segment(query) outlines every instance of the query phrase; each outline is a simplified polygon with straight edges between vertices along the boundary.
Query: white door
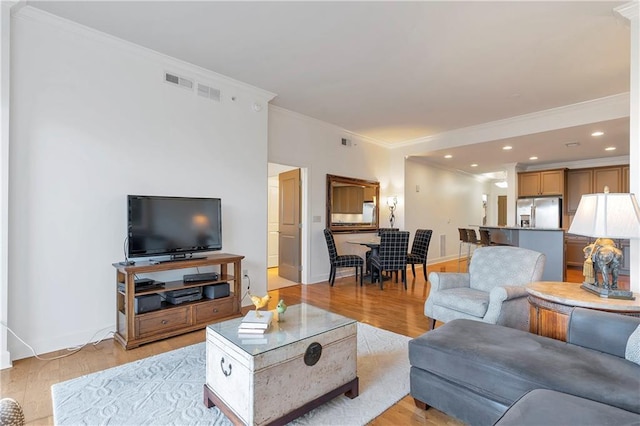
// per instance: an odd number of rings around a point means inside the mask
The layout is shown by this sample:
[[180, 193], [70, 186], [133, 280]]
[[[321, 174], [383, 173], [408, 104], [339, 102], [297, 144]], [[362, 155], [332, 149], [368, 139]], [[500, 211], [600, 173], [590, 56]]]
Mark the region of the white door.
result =
[[268, 184], [268, 264], [268, 268], [277, 267], [279, 262], [278, 252], [279, 248], [278, 242], [279, 238], [279, 201], [278, 176], [274, 177], [270, 177]]

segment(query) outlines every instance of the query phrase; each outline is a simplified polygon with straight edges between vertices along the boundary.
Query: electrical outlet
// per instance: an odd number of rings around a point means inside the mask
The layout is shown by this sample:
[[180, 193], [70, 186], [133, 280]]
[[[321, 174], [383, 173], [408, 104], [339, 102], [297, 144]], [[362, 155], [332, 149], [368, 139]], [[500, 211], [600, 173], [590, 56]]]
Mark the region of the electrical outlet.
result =
[[249, 273], [248, 269], [243, 269], [243, 277], [247, 277], [249, 274]]

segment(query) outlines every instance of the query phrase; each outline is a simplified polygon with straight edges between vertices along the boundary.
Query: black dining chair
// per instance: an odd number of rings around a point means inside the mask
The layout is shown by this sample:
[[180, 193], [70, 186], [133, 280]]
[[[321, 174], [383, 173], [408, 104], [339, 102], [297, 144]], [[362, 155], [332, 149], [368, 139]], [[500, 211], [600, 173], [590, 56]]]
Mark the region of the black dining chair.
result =
[[412, 265], [411, 266], [414, 279], [416, 275], [415, 270], [415, 264], [422, 264], [425, 281], [427, 281], [427, 257], [430, 241], [432, 234], [432, 230], [422, 229], [415, 230], [416, 231], [412, 245], [411, 252], [407, 254], [407, 263]]
[[383, 272], [397, 271], [401, 271], [404, 288], [407, 289], [406, 274], [407, 258], [407, 254], [409, 235], [409, 231], [399, 231], [395, 232], [382, 232], [379, 251], [377, 256], [372, 256], [371, 261], [372, 275], [377, 270], [377, 278], [380, 283], [380, 289], [382, 290], [384, 281], [382, 277]]
[[330, 262], [330, 275], [329, 280], [332, 287], [334, 285], [335, 277], [337, 268], [348, 267], [355, 267], [356, 282], [358, 279], [358, 273], [359, 275], [360, 286], [362, 286], [364, 260], [359, 255], [338, 255], [332, 231], [325, 228], [324, 233], [328, 249]]
[[[365, 253], [366, 271], [368, 273], [370, 273], [371, 269], [370, 268], [370, 259], [372, 252], [373, 251], [369, 250]], [[377, 234], [380, 238], [383, 232], [394, 232], [399, 230], [399, 228], [378, 228]]]

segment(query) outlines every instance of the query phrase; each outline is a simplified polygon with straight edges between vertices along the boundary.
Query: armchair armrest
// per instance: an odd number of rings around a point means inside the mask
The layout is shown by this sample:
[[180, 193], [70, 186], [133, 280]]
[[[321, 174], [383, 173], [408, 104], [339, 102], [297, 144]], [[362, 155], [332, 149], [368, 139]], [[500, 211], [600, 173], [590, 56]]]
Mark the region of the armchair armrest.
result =
[[529, 295], [524, 286], [505, 286], [503, 287], [495, 287], [491, 290], [490, 295], [490, 303], [495, 302], [501, 302], [527, 296]]
[[523, 330], [528, 330], [529, 317], [528, 300], [527, 298], [528, 294], [524, 286], [504, 286], [502, 287], [494, 287], [489, 294], [489, 304], [485, 315], [482, 321], [497, 324], [504, 325]]
[[429, 281], [431, 285], [431, 289], [430, 292], [435, 292], [452, 288], [469, 287], [470, 283], [470, 277], [469, 273], [447, 273], [431, 272], [429, 275]]
[[582, 308], [574, 308], [571, 314], [568, 326], [567, 335], [567, 343], [578, 345], [624, 358], [626, 346], [629, 337], [640, 323], [640, 318], [618, 314]]

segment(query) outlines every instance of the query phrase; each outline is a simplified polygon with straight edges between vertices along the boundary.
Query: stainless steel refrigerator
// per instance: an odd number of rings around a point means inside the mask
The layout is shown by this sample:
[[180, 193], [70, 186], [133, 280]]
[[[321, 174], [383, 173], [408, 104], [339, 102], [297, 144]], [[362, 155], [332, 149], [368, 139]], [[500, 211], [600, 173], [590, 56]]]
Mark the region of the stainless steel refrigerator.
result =
[[517, 225], [524, 227], [539, 228], [556, 229], [562, 226], [562, 197], [541, 197], [539, 198], [521, 198], [517, 200]]

